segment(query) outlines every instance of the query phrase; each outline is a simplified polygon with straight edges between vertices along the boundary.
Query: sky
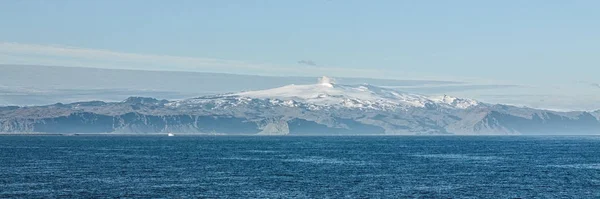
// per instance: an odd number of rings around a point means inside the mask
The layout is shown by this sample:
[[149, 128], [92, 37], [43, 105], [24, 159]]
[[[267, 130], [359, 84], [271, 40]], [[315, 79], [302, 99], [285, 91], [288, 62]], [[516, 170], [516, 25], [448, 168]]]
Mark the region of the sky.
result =
[[528, 94], [528, 100], [542, 100], [553, 97], [590, 99], [586, 107], [592, 106], [600, 97], [600, 63], [600, 0], [527, 0], [484, 1], [474, 0], [438, 1], [378, 0], [374, 1], [336, 0], [304, 0], [300, 1], [256, 0], [203, 1], [121, 0], [86, 1], [74, 0], [47, 1], [41, 0], [2, 0], [0, 4], [0, 64], [29, 64], [155, 70], [213, 72], [282, 76], [328, 76], [461, 81], [477, 84], [520, 85], [512, 90], [494, 90], [460, 93], [469, 96], [494, 96], [518, 101]]

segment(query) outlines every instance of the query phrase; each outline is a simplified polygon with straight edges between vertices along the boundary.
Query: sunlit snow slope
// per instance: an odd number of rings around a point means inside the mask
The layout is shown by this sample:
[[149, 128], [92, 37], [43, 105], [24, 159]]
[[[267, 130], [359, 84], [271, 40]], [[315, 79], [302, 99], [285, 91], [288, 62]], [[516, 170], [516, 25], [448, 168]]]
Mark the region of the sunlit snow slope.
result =
[[265, 90], [243, 92], [225, 95], [231, 97], [243, 97], [263, 99], [274, 99], [288, 101], [289, 103], [293, 102], [297, 102], [321, 106], [338, 106], [350, 108], [369, 108], [386, 109], [395, 108], [424, 107], [428, 104], [435, 104], [450, 108], [458, 108], [463, 109], [475, 106], [479, 103], [473, 100], [456, 98], [447, 96], [439, 97], [429, 97], [421, 95], [405, 93], [390, 89], [383, 88], [365, 84], [356, 86], [344, 85], [335, 84], [331, 78], [326, 77], [322, 77], [317, 84], [303, 85], [291, 85]]

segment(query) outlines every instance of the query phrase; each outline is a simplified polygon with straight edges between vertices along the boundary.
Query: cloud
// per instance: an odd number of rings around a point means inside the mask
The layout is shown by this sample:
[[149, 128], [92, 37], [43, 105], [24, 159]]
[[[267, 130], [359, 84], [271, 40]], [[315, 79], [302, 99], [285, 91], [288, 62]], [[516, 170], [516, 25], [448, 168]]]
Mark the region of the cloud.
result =
[[466, 84], [460, 85], [442, 84], [432, 85], [428, 85], [406, 86], [386, 86], [389, 88], [393, 88], [406, 91], [416, 92], [429, 94], [434, 93], [458, 92], [466, 91], [483, 90], [493, 90], [525, 87], [521, 85], [502, 85], [498, 84], [490, 85]]
[[[267, 63], [257, 63], [234, 60], [207, 58], [164, 55], [134, 53], [130, 53], [99, 49], [82, 48], [69, 46], [53, 45], [27, 44], [0, 41], [0, 64], [43, 65], [102, 68], [115, 69], [151, 70], [160, 71], [176, 71], [209, 72], [243, 74], [277, 76], [309, 76], [313, 77], [326, 75], [330, 76], [343, 77], [389, 78], [393, 79], [406, 78], [418, 80], [419, 79], [433, 80], [430, 78], [426, 77], [412, 74], [401, 71], [397, 73], [370, 69], [338, 67], [315, 67], [310, 70], [296, 65], [287, 65]], [[306, 60], [298, 62], [307, 65], [317, 65], [314, 61]]]
[[311, 66], [319, 66], [316, 64], [317, 63], [311, 60], [301, 60], [297, 62], [299, 64]]
[[[11, 55], [30, 56], [40, 56], [58, 58], [78, 59], [92, 63], [97, 62], [135, 63], [168, 63], [175, 66], [187, 66], [178, 68], [185, 69], [210, 68], [238, 68], [265, 69], [273, 66], [261, 64], [255, 64], [238, 61], [217, 59], [188, 57], [161, 55], [156, 55], [116, 52], [107, 50], [81, 48], [65, 46], [49, 45], [25, 44], [18, 43], [2, 42], [0, 45], [0, 52]], [[111, 66], [116, 68], [118, 66]]]
[[595, 88], [600, 88], [600, 84], [598, 83], [587, 81], [577, 81], [576, 83], [583, 85], [589, 86]]

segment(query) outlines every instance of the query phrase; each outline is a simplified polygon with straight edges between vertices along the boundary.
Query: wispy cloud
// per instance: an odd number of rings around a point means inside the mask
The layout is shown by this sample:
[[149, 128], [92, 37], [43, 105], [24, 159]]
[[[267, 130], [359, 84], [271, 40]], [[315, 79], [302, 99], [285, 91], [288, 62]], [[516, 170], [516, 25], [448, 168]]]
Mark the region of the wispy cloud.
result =
[[[255, 63], [233, 60], [178, 56], [130, 53], [99, 49], [82, 48], [67, 46], [51, 45], [28, 44], [9, 42], [0, 42], [0, 64], [57, 65], [64, 66], [93, 67], [119, 69], [158, 70], [235, 73], [242, 74], [268, 75], [289, 76], [287, 75], [302, 76], [321, 76], [326, 75], [330, 76], [347, 77], [394, 78], [393, 79], [405, 78], [414, 79], [431, 79], [429, 78], [418, 78], [413, 74], [384, 72], [377, 70], [352, 68], [334, 67], [315, 67], [308, 70], [304, 67], [297, 66], [266, 63]], [[298, 62], [307, 65], [317, 65], [314, 61], [306, 60]]]
[[491, 90], [506, 89], [524, 87], [523, 85], [502, 85], [498, 84], [492, 85], [465, 84], [454, 85], [450, 84], [431, 84], [433, 85], [428, 85], [406, 86], [385, 86], [387, 87], [406, 91], [417, 92], [428, 94], [451, 92], [473, 91], [476, 90]]
[[583, 85], [584, 85], [595, 88], [600, 88], [600, 84], [595, 82], [589, 81], [577, 81], [576, 83]]
[[317, 63], [311, 60], [301, 60], [297, 62], [299, 64], [311, 66], [317, 66]]
[[[240, 69], [244, 68], [255, 69], [269, 69], [270, 66], [262, 64], [256, 64], [239, 61], [204, 58], [161, 55], [156, 55], [129, 53], [111, 51], [107, 50], [94, 49], [71, 47], [67, 46], [49, 45], [26, 44], [3, 42], [0, 45], [0, 52], [11, 55], [32, 56], [39, 56], [59, 58], [81, 59], [89, 62], [93, 65], [95, 61], [103, 62], [104, 61], [122, 63], [163, 63], [174, 66], [177, 69], [186, 69], [193, 70], [205, 68], [234, 69]], [[121, 68], [124, 66], [111, 66], [117, 68]], [[148, 69], [133, 66], [132, 67], [143, 69]]]

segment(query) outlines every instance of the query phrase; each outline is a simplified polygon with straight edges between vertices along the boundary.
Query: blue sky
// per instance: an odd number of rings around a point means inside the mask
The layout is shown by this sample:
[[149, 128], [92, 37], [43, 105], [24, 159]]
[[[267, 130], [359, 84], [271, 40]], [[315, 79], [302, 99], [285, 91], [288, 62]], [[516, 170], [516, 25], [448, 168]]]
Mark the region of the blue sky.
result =
[[575, 94], [598, 93], [600, 53], [600, 1], [529, 0], [483, 1], [401, 1], [397, 0], [359, 1], [346, 0], [258, 1], [206, 1], [198, 0], [182, 1], [136, 0], [70, 1], [5, 0], [0, 2], [0, 63], [35, 64], [164, 70], [223, 72], [244, 74], [291, 75], [318, 76], [322, 75], [408, 79], [456, 80], [487, 84], [516, 84], [537, 88], [506, 93], [513, 94], [540, 92], [554, 95], [566, 89]]

